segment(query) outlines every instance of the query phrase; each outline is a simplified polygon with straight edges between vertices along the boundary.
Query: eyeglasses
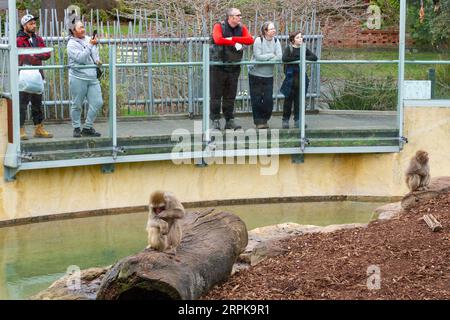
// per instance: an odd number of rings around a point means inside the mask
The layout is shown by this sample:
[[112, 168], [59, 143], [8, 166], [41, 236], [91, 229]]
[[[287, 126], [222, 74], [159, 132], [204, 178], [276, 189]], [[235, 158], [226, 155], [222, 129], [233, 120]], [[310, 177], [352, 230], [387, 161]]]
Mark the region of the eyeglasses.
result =
[[235, 14], [237, 15], [233, 15], [233, 16], [242, 17], [242, 14]]

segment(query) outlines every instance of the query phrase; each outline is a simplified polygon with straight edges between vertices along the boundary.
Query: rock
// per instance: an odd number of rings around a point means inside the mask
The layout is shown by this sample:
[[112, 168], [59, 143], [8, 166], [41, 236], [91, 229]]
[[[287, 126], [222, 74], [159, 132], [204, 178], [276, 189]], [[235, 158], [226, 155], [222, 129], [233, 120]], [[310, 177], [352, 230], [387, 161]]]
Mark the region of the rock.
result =
[[249, 251], [247, 251], [240, 255], [239, 261], [243, 262], [252, 266], [256, 265], [268, 257], [274, 257], [288, 252], [288, 250], [283, 248], [278, 244], [276, 240], [266, 240], [265, 242], [259, 243], [255, 246]]
[[391, 219], [399, 215], [402, 210], [401, 204], [400, 200], [399, 202], [391, 203], [387, 204], [375, 209], [374, 211], [378, 216], [378, 220], [386, 220]]
[[31, 297], [32, 300], [95, 300], [99, 288], [105, 274], [109, 270], [110, 266], [103, 268], [92, 268], [81, 271], [80, 280], [80, 289], [70, 289], [67, 285], [73, 283], [69, 278], [70, 276], [67, 275], [57, 280], [47, 289]]
[[442, 194], [446, 193], [450, 191], [450, 176], [444, 176], [442, 177], [438, 177], [432, 178], [427, 190], [423, 191], [417, 191], [406, 194], [403, 198], [401, 202], [401, 207], [406, 210], [407, 210], [413, 207], [421, 204]]
[[250, 268], [250, 265], [246, 263], [238, 262], [236, 262], [233, 266], [231, 274], [232, 275], [236, 273], [247, 269]]

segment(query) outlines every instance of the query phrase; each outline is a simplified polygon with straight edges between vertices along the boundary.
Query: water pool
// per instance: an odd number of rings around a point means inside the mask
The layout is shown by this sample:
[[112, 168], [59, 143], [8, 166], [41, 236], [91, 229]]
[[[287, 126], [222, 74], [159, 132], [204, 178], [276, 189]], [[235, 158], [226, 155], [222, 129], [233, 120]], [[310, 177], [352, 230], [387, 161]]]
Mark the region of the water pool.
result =
[[[0, 228], [0, 299], [25, 299], [46, 288], [53, 282], [64, 274], [69, 266], [76, 265], [82, 269], [109, 265], [121, 258], [142, 250], [146, 245], [146, 226], [147, 212], [136, 213], [63, 220]], [[221, 206], [215, 208], [237, 214], [244, 220], [249, 230], [259, 227], [287, 222], [325, 226], [330, 224], [359, 223], [369, 222], [373, 216], [373, 210], [383, 204], [379, 202], [365, 202], [343, 201], [341, 202], [313, 202], [235, 205]], [[187, 209], [192, 212], [197, 209]]]

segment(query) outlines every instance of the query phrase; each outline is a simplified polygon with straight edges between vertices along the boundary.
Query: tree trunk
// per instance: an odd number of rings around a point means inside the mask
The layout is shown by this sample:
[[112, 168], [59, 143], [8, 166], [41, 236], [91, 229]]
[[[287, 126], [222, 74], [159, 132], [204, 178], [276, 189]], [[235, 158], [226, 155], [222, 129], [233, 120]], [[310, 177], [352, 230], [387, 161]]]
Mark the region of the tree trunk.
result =
[[209, 291], [214, 285], [224, 281], [230, 276], [233, 265], [239, 255], [247, 247], [248, 238], [246, 226], [240, 218], [230, 213], [208, 211], [188, 213], [181, 223], [183, 230], [183, 237], [175, 255], [147, 249], [135, 255], [124, 258], [113, 266], [106, 274], [96, 298], [109, 300], [122, 299], [196, 299]]

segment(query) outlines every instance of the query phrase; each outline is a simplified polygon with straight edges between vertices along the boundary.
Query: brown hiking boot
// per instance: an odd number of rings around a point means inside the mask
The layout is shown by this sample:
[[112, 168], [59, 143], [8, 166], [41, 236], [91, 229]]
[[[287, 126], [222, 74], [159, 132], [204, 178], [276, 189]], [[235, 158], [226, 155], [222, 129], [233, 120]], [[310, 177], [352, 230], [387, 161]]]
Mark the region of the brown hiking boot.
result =
[[20, 130], [20, 139], [23, 140], [27, 140], [30, 138], [27, 135], [24, 127], [21, 127]]
[[34, 137], [41, 138], [52, 138], [53, 136], [54, 135], [48, 132], [47, 132], [42, 124], [39, 124], [35, 126], [35, 130]]

